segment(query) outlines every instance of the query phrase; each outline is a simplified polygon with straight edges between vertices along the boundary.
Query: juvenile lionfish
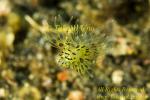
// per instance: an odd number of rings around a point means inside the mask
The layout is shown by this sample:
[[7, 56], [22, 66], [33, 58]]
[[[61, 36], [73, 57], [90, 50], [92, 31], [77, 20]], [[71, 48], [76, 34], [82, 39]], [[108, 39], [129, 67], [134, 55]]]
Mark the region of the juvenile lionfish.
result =
[[[56, 28], [55, 31], [45, 31], [47, 40], [50, 44], [58, 49], [58, 53], [56, 57], [56, 62], [57, 62], [59, 66], [61, 66], [65, 68], [72, 69], [80, 73], [80, 74], [84, 74], [87, 73], [88, 70], [93, 69], [93, 67], [95, 64], [96, 59], [99, 54], [101, 54], [105, 53], [105, 51], [108, 45], [107, 40], [108, 39], [107, 35], [102, 33], [96, 34], [93, 32], [92, 31], [94, 30], [89, 30], [88, 26], [86, 25], [76, 25], [69, 27], [68, 27], [64, 25]], [[32, 23], [36, 25], [33, 26], [39, 26], [28, 17], [26, 18], [32, 25]], [[65, 31], [63, 30], [67, 30], [68, 31]], [[92, 27], [91, 29], [93, 29]]]

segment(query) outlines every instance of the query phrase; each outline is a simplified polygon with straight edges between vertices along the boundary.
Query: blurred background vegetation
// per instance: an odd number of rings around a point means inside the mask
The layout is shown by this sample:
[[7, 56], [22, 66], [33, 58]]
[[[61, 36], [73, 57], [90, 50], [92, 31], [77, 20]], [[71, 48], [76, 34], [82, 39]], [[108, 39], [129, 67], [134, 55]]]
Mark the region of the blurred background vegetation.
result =
[[[133, 100], [150, 100], [150, 0], [0, 0], [0, 100], [97, 100], [129, 100], [124, 96], [127, 94], [134, 96]], [[37, 22], [42, 25], [46, 20], [50, 25], [54, 25], [54, 17], [60, 15], [62, 19], [60, 23], [74, 25], [76, 22], [82, 25], [87, 24], [94, 26], [95, 30], [92, 31], [98, 32], [102, 31], [103, 32], [108, 33], [114, 36], [114, 45], [109, 53], [102, 58], [100, 54], [98, 58], [97, 57], [96, 65], [94, 69], [93, 69], [96, 76], [96, 82], [93, 82], [93, 80], [83, 76], [81, 76], [77, 73], [73, 71], [63, 69], [56, 64], [54, 57], [56, 54], [56, 48], [53, 48], [50, 44], [45, 42], [42, 34], [29, 25], [29, 23], [25, 19], [26, 14], [30, 16]], [[131, 91], [129, 94], [126, 90], [121, 96], [118, 92], [113, 92], [112, 95], [119, 95], [110, 97], [98, 99], [97, 96], [102, 94], [98, 92], [98, 87], [106, 87], [110, 88], [117, 87], [121, 88], [124, 87], [144, 88], [143, 92]], [[103, 95], [108, 95], [110, 94], [104, 91]], [[71, 23], [68, 23], [72, 16], [73, 16]]]

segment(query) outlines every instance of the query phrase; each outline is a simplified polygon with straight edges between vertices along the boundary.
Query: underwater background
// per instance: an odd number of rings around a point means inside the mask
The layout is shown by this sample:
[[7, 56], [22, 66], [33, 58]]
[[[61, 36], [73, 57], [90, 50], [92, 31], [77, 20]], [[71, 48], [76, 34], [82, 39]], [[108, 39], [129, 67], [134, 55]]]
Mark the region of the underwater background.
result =
[[[0, 0], [0, 100], [150, 100], [150, 0]], [[76, 25], [84, 25], [88, 25], [87, 29], [79, 30]], [[90, 73], [82, 74], [87, 71], [86, 67], [91, 69]], [[69, 29], [75, 26], [75, 30]], [[77, 47], [81, 47], [78, 53]], [[49, 34], [47, 39], [45, 34]]]

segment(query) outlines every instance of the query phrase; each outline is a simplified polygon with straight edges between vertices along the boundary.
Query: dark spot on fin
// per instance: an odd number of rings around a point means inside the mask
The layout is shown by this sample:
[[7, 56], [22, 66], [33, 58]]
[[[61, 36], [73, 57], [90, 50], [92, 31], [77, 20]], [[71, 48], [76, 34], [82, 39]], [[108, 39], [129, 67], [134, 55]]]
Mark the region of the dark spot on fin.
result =
[[59, 43], [59, 46], [62, 47], [63, 45], [63, 43]]
[[80, 57], [80, 61], [82, 64], [84, 60], [81, 58]]
[[56, 40], [54, 39], [51, 40], [53, 41], [51, 42], [56, 43]]
[[63, 35], [61, 33], [60, 35], [60, 39], [63, 39]]
[[72, 54], [75, 55], [77, 54], [73, 52]]
[[79, 45], [77, 45], [76, 48], [79, 48]]
[[80, 47], [82, 48], [86, 47], [84, 46]]

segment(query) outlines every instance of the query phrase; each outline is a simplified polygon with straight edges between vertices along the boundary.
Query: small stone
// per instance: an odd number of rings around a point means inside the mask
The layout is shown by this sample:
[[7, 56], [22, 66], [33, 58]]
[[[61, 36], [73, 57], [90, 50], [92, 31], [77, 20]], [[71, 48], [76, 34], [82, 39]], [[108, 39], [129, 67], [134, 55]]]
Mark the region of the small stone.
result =
[[147, 82], [146, 87], [150, 89], [150, 83], [148, 83]]
[[13, 33], [0, 32], [0, 44], [1, 42], [0, 47], [4, 48], [11, 47], [14, 41], [15, 37]]
[[0, 98], [2, 98], [6, 97], [6, 93], [5, 89], [1, 88], [0, 89]]
[[51, 99], [48, 95], [47, 97], [46, 95], [45, 100], [51, 100]]
[[11, 11], [11, 7], [10, 2], [7, 1], [9, 0], [0, 0], [0, 16], [2, 16], [6, 15]]
[[120, 70], [117, 70], [113, 72], [112, 75], [112, 80], [114, 84], [119, 85], [122, 83], [124, 72]]
[[84, 97], [83, 92], [82, 92], [78, 90], [73, 90], [75, 91], [71, 91], [68, 96], [68, 100], [84, 100]]
[[38, 60], [42, 60], [43, 58], [43, 54], [41, 53], [37, 53], [37, 55], [36, 56]]
[[69, 77], [68, 72], [69, 71], [61, 71], [63, 72], [59, 72], [57, 75], [57, 79], [62, 82], [68, 80]]
[[7, 46], [11, 46], [13, 44], [15, 37], [13, 33], [8, 33], [10, 34], [7, 34], [6, 38], [6, 42]]
[[114, 56], [120, 55], [124, 55], [127, 54], [127, 48], [128, 48], [127, 44], [127, 40], [126, 39], [121, 37], [117, 37], [116, 40], [116, 45], [114, 49], [111, 50], [114, 52], [112, 52]]
[[52, 85], [52, 79], [47, 77], [44, 77], [43, 79], [42, 86], [46, 88], [50, 88]]

